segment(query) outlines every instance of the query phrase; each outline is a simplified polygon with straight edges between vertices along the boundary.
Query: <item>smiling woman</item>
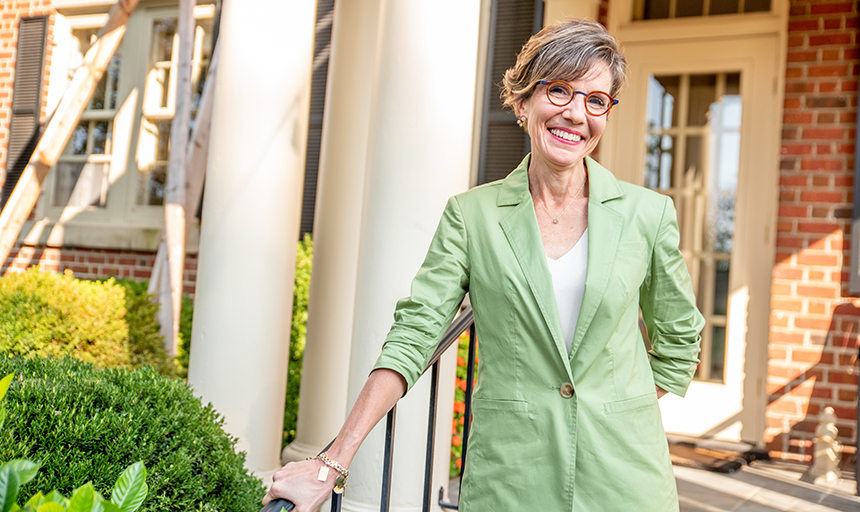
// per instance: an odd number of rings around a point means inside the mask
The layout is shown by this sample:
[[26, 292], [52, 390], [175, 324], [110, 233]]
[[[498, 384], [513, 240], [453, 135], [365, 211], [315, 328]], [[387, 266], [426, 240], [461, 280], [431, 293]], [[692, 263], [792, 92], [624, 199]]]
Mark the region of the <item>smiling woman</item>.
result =
[[[685, 263], [678, 247], [678, 229], [672, 201], [654, 192], [620, 181], [589, 156], [598, 144], [624, 78], [626, 62], [616, 41], [601, 25], [591, 21], [571, 20], [543, 29], [524, 46], [515, 66], [505, 73], [503, 97], [532, 139], [532, 153], [506, 178], [450, 198], [421, 269], [412, 282], [411, 296], [398, 301], [394, 321], [376, 365], [326, 458], [289, 464], [276, 474], [265, 501], [288, 497], [300, 512], [318, 507], [335, 485], [331, 467], [347, 468], [372, 427], [416, 382], [467, 291], [470, 295], [479, 343], [478, 385], [474, 391], [472, 425], [461, 488], [460, 511], [469, 512], [492, 510], [633, 510], [660, 512], [678, 510], [678, 501], [657, 399], [668, 391], [683, 396], [696, 368], [702, 317], [696, 308]], [[647, 351], [639, 327], [640, 306], [653, 350]]]

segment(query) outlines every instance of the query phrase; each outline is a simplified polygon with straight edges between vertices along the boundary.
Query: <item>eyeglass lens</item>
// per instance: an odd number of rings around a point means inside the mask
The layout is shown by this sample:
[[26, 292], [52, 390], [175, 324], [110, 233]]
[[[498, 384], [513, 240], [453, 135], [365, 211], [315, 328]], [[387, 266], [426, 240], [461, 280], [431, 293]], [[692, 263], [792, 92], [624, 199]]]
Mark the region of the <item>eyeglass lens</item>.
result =
[[576, 94], [580, 94], [585, 96], [585, 104], [586, 110], [589, 114], [597, 116], [606, 113], [612, 105], [612, 99], [608, 94], [598, 91], [593, 92], [587, 95], [583, 92], [579, 91], [575, 91], [567, 84], [563, 82], [551, 82], [547, 84], [547, 95], [549, 100], [556, 106], [565, 106], [571, 102]]

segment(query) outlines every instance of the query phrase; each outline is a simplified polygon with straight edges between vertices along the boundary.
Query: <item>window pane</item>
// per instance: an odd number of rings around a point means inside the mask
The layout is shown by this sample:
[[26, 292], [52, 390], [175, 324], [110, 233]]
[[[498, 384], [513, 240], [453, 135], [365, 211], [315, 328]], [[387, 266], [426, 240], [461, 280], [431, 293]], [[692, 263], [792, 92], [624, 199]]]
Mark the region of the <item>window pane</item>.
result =
[[727, 311], [729, 282], [730, 261], [726, 260], [717, 260], [715, 263], [715, 273], [714, 302], [713, 313], [716, 315], [726, 315]]
[[56, 167], [56, 175], [53, 205], [59, 207], [84, 207], [91, 206], [104, 207], [106, 202], [106, 195], [108, 180], [109, 165], [105, 163], [79, 162], [61, 162]]
[[676, 120], [677, 116], [675, 105], [678, 97], [680, 85], [680, 76], [649, 76], [649, 88], [647, 112], [647, 121], [649, 129], [660, 128], [667, 129], [677, 124]]
[[739, 0], [710, 0], [709, 14], [713, 15], [726, 14], [733, 14], [739, 12]]
[[771, 10], [771, 0], [744, 0], [744, 12], [765, 12]]
[[110, 131], [110, 123], [107, 121], [98, 121], [92, 123], [92, 129], [93, 145], [91, 154], [105, 154], [110, 151], [109, 144], [111, 134]]
[[690, 85], [688, 118], [687, 122], [688, 126], [704, 126], [708, 120], [708, 115], [711, 105], [716, 101], [716, 84], [717, 78], [715, 74], [707, 75], [694, 75], [690, 76]]
[[645, 0], [643, 18], [647, 20], [656, 19], [664, 19], [669, 18], [669, 10], [670, 4], [669, 0]]
[[702, 16], [703, 12], [703, 0], [677, 0], [675, 17], [683, 17]]
[[76, 155], [87, 155], [87, 145], [89, 130], [89, 121], [82, 121], [75, 129], [72, 134], [68, 144], [65, 150], [65, 154]]
[[724, 383], [726, 328], [723, 326], [714, 326], [712, 332], [711, 355], [711, 368], [710, 381]]
[[152, 53], [153, 62], [158, 62], [171, 61], [172, 57], [174, 41], [174, 37], [177, 31], [177, 20], [174, 18], [162, 18], [154, 20], [153, 29], [153, 55]]
[[166, 182], [167, 165], [155, 165], [148, 170], [140, 173], [140, 180], [138, 188], [137, 203], [141, 205], [163, 205]]

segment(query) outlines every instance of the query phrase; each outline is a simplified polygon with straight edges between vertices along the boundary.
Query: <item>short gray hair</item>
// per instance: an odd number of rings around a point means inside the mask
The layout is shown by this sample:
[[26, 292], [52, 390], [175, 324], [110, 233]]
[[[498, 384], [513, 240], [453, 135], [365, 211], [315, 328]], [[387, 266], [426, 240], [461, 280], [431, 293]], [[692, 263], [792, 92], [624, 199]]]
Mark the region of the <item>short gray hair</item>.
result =
[[526, 42], [517, 58], [516, 64], [505, 72], [502, 85], [501, 97], [505, 105], [513, 109], [518, 101], [528, 99], [533, 93], [540, 80], [553, 80], [574, 81], [582, 78], [600, 61], [607, 66], [612, 78], [611, 91], [605, 91], [615, 98], [625, 80], [627, 64], [619, 43], [601, 24], [591, 20], [571, 19], [545, 27]]

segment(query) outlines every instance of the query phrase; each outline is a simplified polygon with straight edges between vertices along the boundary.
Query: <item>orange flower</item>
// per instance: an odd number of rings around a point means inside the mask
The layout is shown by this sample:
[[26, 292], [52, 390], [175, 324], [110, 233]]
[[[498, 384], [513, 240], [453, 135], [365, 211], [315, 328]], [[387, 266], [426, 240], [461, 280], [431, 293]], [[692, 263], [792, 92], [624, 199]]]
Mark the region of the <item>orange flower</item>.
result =
[[459, 435], [454, 435], [452, 438], [452, 445], [458, 447], [462, 445], [462, 440]]
[[464, 413], [465, 411], [465, 403], [457, 401], [455, 401], [454, 406], [454, 412], [460, 413]]
[[[453, 419], [452, 422], [452, 434], [456, 434], [458, 429], [457, 419]], [[462, 416], [461, 418], [461, 425], [462, 423]]]
[[462, 357], [458, 356], [457, 358], [457, 362], [458, 366], [466, 366], [466, 362]]
[[458, 379], [457, 385], [458, 385], [460, 389], [464, 392], [466, 391], [467, 383], [465, 380], [462, 380]]
[[462, 465], [461, 458], [457, 458], [459, 459], [456, 459], [455, 464], [456, 465], [458, 469], [460, 469]]
[[465, 416], [461, 416], [458, 421], [459, 425], [464, 425]]

